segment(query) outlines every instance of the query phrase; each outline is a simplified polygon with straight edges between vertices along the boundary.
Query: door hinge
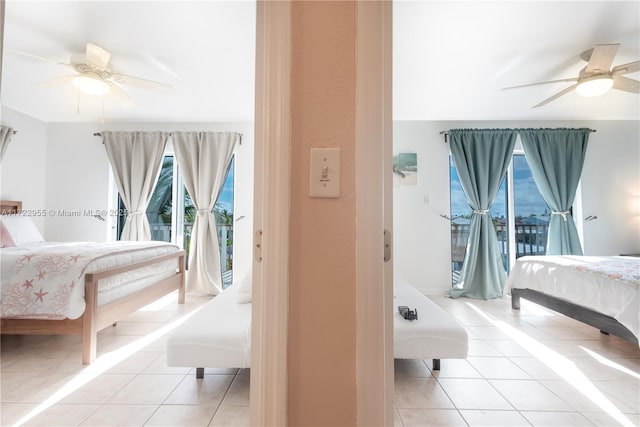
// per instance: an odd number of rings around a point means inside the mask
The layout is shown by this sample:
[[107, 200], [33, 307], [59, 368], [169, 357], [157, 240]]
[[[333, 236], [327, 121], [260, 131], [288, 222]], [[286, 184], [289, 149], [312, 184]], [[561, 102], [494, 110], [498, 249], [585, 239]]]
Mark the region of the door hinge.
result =
[[262, 230], [258, 230], [255, 232], [254, 245], [255, 245], [254, 250], [254, 257], [256, 262], [261, 262], [262, 260]]
[[384, 262], [389, 262], [391, 259], [391, 243], [392, 241], [391, 236], [391, 232], [387, 230], [384, 230]]

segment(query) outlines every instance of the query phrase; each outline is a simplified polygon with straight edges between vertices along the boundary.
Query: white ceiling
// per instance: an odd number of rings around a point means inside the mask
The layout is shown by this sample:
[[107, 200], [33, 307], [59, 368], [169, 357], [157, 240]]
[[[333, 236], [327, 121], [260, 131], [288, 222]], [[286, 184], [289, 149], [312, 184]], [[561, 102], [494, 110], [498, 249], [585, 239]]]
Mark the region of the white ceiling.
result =
[[[68, 121], [159, 122], [251, 121], [254, 111], [255, 2], [249, 1], [66, 1], [42, 1], [7, 0], [4, 47], [67, 62], [72, 54], [83, 54], [86, 42], [98, 44], [112, 53], [111, 66], [115, 71], [172, 84], [176, 93], [170, 96], [134, 88], [127, 90], [137, 104], [132, 108], [124, 108], [108, 96], [103, 99], [84, 95], [79, 98], [72, 86], [43, 89], [32, 85], [69, 73], [67, 68], [4, 52], [2, 82], [2, 104], [46, 122]], [[640, 115], [640, 97], [634, 94], [614, 90], [598, 98], [582, 98], [573, 92], [541, 108], [530, 108], [571, 83], [561, 83], [501, 92], [502, 87], [576, 76], [584, 64], [578, 54], [598, 43], [621, 43], [614, 65], [640, 60], [640, 1], [590, 1], [586, 2], [502, 1], [439, 2], [395, 1], [394, 5], [393, 62], [393, 115], [396, 120], [638, 119]], [[639, 78], [638, 73], [627, 77]]]

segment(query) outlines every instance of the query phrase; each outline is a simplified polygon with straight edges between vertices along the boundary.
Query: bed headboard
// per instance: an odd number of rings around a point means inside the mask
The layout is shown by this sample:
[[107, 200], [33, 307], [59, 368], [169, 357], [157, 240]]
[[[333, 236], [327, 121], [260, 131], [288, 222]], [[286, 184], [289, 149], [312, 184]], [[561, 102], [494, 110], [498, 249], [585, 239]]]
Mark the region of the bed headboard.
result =
[[12, 201], [0, 200], [0, 214], [4, 215], [9, 214], [13, 214], [17, 213], [21, 210], [22, 206], [22, 202], [20, 201]]

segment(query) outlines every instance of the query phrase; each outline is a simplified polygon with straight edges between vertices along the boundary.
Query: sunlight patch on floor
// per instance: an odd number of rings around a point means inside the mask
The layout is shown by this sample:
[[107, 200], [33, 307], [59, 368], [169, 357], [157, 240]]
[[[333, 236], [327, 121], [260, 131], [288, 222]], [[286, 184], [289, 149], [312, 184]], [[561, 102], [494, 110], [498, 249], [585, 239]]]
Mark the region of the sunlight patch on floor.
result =
[[593, 351], [582, 346], [579, 347], [596, 360], [602, 364], [609, 367], [617, 370], [633, 377], [640, 379], [640, 374], [605, 357]]
[[557, 374], [623, 426], [633, 427], [634, 425], [587, 377], [575, 364], [575, 363], [513, 327], [503, 321], [496, 319], [471, 303], [467, 302], [466, 304], [502, 331]]
[[126, 359], [133, 354], [142, 349], [180, 325], [201, 308], [200, 307], [155, 331], [137, 340], [118, 349], [104, 354], [100, 356], [90, 365], [88, 365], [73, 378], [57, 390], [42, 403], [28, 413], [12, 426], [16, 427], [20, 426], [32, 419], [91, 381], [100, 375]]

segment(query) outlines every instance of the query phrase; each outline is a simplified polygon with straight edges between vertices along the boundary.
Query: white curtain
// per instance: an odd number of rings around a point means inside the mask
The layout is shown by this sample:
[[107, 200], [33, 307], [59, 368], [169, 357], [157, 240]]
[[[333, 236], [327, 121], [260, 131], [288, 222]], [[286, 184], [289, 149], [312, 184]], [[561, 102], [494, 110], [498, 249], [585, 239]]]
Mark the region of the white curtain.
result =
[[120, 195], [127, 210], [127, 218], [121, 236], [121, 240], [130, 240], [145, 241], [151, 239], [150, 229], [146, 214], [146, 210], [153, 192], [161, 166], [163, 156], [167, 142], [168, 134], [161, 132], [119, 132], [103, 131], [104, 143]]
[[213, 207], [224, 182], [226, 173], [240, 134], [228, 132], [173, 132], [173, 142], [176, 159], [186, 188], [197, 211], [191, 234], [188, 268], [186, 276], [186, 290], [189, 294], [202, 295], [216, 295], [222, 291], [222, 284], [218, 236]]
[[3, 158], [10, 141], [13, 134], [13, 129], [9, 127], [4, 126], [0, 126], [0, 162]]

